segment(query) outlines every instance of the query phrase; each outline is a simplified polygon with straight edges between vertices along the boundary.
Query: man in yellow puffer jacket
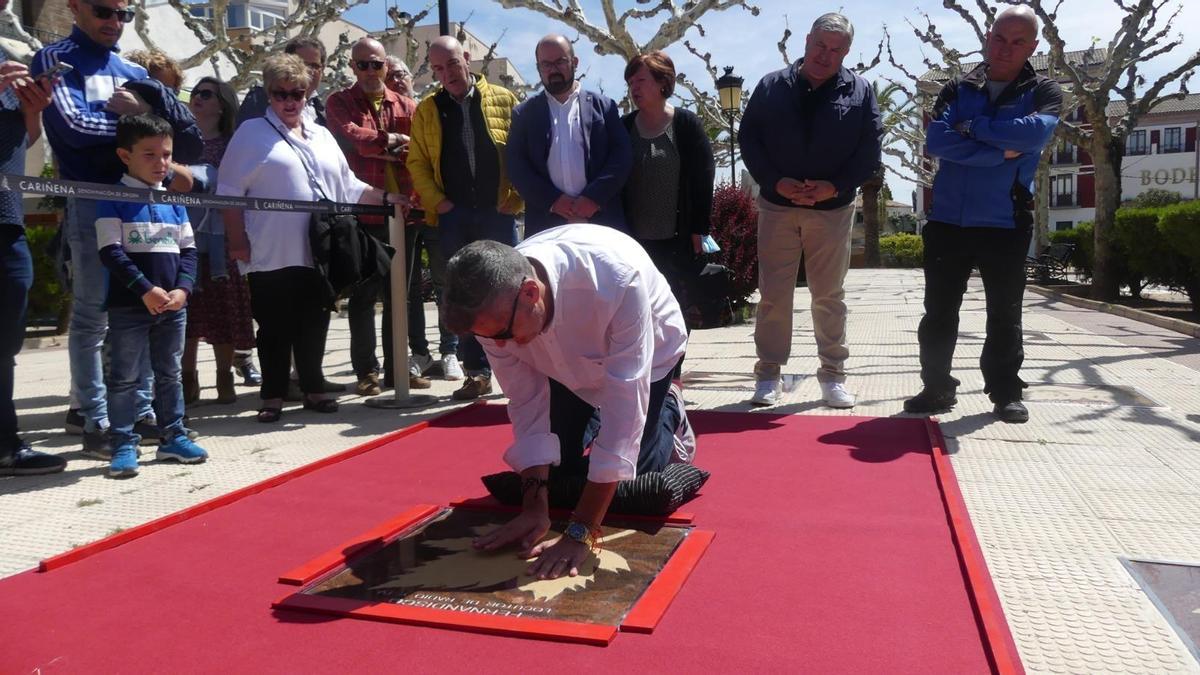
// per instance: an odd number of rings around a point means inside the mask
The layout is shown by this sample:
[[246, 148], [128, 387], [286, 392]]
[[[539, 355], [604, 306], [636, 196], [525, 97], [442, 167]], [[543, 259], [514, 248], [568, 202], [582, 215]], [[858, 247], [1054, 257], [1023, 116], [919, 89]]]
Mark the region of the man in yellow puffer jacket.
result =
[[[522, 210], [522, 200], [508, 180], [503, 161], [513, 109], [518, 101], [511, 92], [469, 72], [470, 57], [455, 38], [443, 35], [429, 44], [428, 56], [432, 74], [443, 87], [420, 102], [414, 114], [407, 164], [430, 226], [437, 226], [442, 254], [448, 259], [467, 243], [487, 239], [515, 246], [517, 242], [515, 215]], [[492, 393], [491, 372], [484, 352], [473, 335], [463, 335], [459, 341], [458, 356], [468, 375], [462, 387], [453, 394], [454, 399], [465, 400]]]

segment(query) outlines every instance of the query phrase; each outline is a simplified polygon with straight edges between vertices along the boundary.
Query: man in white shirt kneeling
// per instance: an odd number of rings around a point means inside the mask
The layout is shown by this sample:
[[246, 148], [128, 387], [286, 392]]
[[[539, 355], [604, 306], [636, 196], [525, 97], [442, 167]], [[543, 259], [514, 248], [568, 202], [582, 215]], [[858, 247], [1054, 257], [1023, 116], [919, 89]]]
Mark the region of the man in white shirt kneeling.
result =
[[[574, 223], [542, 232], [513, 248], [494, 241], [477, 241], [461, 249], [448, 263], [443, 312], [450, 331], [476, 334], [507, 397], [515, 438], [503, 458], [522, 478], [523, 510], [513, 521], [475, 540], [475, 547], [490, 550], [516, 544], [522, 556], [537, 557], [530, 572], [542, 579], [575, 574], [590, 553], [619, 481], [662, 469], [674, 461], [691, 461], [695, 446], [679, 389], [672, 382], [671, 373], [687, 348], [687, 332], [682, 313], [665, 279], [637, 241], [608, 227]], [[563, 537], [540, 542], [549, 529], [548, 481], [559, 474], [586, 476], [587, 482]]]

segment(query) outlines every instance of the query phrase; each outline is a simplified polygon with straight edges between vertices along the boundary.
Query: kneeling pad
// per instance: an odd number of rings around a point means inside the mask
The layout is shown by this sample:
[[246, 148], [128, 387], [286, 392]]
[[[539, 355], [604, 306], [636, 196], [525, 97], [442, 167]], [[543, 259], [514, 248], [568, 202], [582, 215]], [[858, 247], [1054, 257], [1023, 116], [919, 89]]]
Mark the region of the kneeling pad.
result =
[[[695, 496], [711, 475], [691, 464], [672, 463], [660, 472], [648, 472], [633, 479], [619, 482], [610, 508], [610, 512], [634, 515], [668, 515]], [[511, 471], [483, 476], [481, 480], [490, 494], [505, 505], [520, 506], [522, 502], [520, 474]], [[586, 481], [582, 476], [552, 476], [549, 486], [549, 503], [552, 508], [572, 509], [576, 506]]]

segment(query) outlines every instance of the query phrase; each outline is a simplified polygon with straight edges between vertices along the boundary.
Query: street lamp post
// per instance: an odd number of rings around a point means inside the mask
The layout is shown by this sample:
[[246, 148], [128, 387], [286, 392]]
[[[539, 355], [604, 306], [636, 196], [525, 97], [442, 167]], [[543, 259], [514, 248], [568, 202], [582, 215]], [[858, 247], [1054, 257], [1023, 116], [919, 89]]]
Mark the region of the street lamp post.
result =
[[740, 112], [742, 92], [743, 78], [733, 75], [733, 66], [725, 66], [723, 75], [716, 80], [720, 105], [722, 110], [729, 119], [731, 176], [731, 185], [736, 187], [736, 138], [734, 128], [734, 119], [736, 114]]
[[439, 35], [445, 36], [450, 34], [449, 25], [449, 19], [448, 0], [438, 0], [439, 31]]

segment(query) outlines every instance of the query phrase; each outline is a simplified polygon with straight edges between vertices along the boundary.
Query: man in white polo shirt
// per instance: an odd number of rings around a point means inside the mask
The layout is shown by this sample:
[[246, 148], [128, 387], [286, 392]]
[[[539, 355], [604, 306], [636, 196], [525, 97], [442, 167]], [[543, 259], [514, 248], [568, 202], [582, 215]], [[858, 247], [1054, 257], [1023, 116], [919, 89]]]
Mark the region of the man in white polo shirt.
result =
[[[547, 230], [513, 247], [493, 241], [477, 241], [461, 249], [448, 263], [444, 307], [447, 326], [457, 333], [473, 332], [483, 347], [508, 399], [515, 440], [503, 457], [522, 478], [523, 512], [504, 526], [476, 540], [475, 547], [491, 550], [515, 543], [524, 555], [538, 558], [530, 572], [544, 579], [574, 574], [589, 554], [619, 481], [664, 468], [671, 461], [690, 461], [695, 447], [679, 390], [670, 376], [686, 349], [687, 332], [682, 313], [665, 279], [637, 241], [602, 225], [574, 224]], [[547, 482], [556, 474], [587, 476], [587, 481], [564, 537], [539, 543], [550, 528]]]

